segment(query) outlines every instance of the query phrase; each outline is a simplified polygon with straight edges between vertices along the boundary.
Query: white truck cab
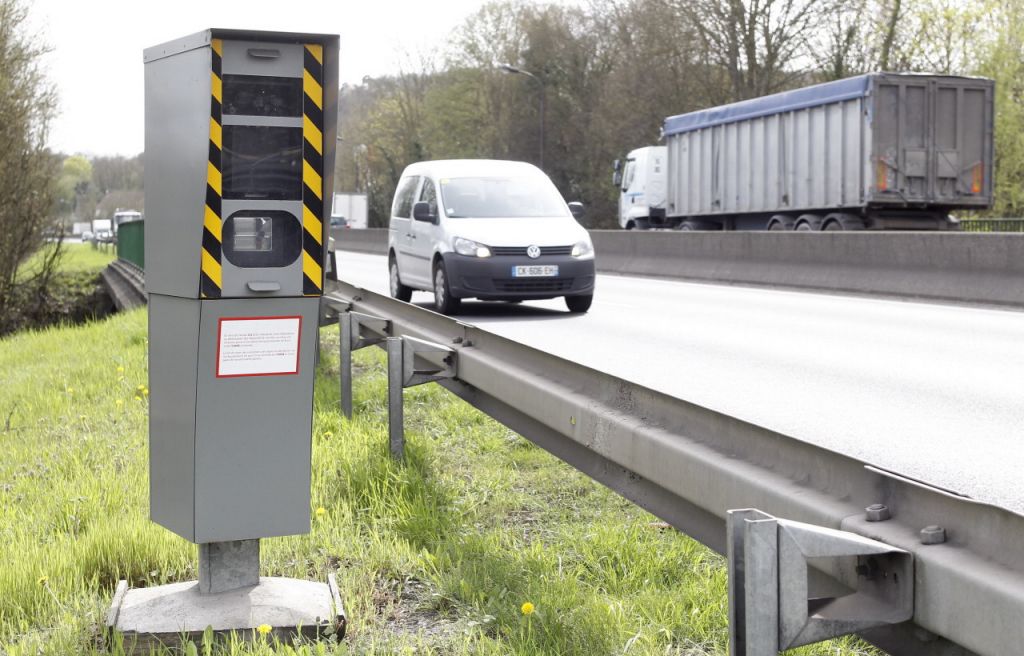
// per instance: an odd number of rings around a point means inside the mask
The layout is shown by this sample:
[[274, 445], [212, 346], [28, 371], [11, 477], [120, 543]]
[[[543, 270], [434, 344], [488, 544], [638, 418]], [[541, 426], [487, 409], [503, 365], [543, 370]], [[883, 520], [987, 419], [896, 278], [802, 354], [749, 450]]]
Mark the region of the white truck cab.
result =
[[674, 227], [667, 224], [665, 208], [667, 176], [667, 148], [663, 146], [651, 146], [632, 150], [623, 162], [616, 160], [612, 182], [620, 189], [618, 222], [623, 229], [648, 229], [654, 227]]

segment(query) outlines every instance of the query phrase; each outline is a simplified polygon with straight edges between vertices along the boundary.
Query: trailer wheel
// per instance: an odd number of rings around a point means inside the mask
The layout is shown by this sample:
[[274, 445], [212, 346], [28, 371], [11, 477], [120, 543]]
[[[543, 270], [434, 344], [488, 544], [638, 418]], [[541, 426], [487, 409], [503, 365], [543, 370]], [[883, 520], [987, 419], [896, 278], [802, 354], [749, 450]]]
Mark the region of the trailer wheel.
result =
[[859, 216], [848, 214], [830, 214], [825, 217], [825, 224], [822, 230], [829, 231], [849, 231], [864, 230], [865, 226], [864, 222]]
[[627, 223], [625, 227], [626, 230], [633, 230], [637, 228], [635, 222], [631, 220], [631, 221], [627, 222]]
[[815, 231], [821, 229], [822, 221], [821, 217], [811, 214], [800, 215], [797, 221], [795, 230], [803, 232], [808, 231]]
[[716, 231], [722, 229], [719, 224], [708, 221], [689, 219], [681, 222], [676, 229], [682, 231]]
[[794, 229], [794, 222], [792, 218], [784, 215], [775, 215], [771, 217], [768, 227], [768, 231], [788, 231]]

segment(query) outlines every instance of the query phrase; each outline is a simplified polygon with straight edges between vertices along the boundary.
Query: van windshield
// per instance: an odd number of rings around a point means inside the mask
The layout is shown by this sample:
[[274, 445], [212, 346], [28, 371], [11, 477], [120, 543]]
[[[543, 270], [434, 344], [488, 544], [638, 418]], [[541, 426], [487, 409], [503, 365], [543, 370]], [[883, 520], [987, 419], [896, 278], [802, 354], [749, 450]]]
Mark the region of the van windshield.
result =
[[559, 193], [547, 180], [524, 176], [520, 177], [484, 177], [444, 178], [439, 181], [445, 214], [449, 218], [470, 218], [551, 217], [564, 216], [568, 213], [565, 204]]

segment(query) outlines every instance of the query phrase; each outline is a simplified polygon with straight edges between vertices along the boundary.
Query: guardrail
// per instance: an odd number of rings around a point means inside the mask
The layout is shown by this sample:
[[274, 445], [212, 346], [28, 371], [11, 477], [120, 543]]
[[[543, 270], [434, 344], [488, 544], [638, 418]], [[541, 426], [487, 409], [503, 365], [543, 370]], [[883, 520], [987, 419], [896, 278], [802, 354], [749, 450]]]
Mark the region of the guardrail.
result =
[[146, 304], [147, 300], [144, 289], [144, 270], [133, 263], [126, 260], [118, 259], [111, 263], [101, 274], [101, 280], [111, 297], [116, 308], [120, 311], [129, 310]]
[[[923, 232], [836, 232], [808, 233], [742, 232], [602, 231], [592, 231], [598, 272], [707, 282], [791, 288], [962, 303], [1024, 306], [1024, 234], [979, 234]], [[337, 249], [380, 254], [387, 253], [387, 229], [337, 230], [332, 233]]]
[[[342, 320], [342, 408], [346, 406], [346, 352], [361, 345], [388, 344], [391, 404], [401, 404], [401, 389], [415, 374], [415, 350], [392, 346], [395, 340], [413, 339], [447, 348], [446, 359], [425, 371], [447, 371], [437, 383], [568, 463], [714, 549], [730, 555], [730, 612], [733, 655], [758, 656], [852, 630], [894, 655], [962, 656], [966, 650], [985, 656], [1018, 654], [1024, 635], [1024, 517], [943, 490], [565, 360], [461, 322], [342, 282], [333, 283], [325, 302]], [[831, 600], [837, 587], [857, 595]], [[392, 422], [391, 445], [400, 445]], [[731, 510], [755, 507], [764, 513]]]

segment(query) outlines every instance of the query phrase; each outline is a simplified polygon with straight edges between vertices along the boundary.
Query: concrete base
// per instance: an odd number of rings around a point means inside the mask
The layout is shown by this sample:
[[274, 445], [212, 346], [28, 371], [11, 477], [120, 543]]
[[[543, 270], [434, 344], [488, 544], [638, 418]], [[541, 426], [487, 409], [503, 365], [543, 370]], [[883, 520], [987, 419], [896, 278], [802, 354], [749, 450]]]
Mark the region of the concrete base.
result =
[[126, 653], [148, 653], [153, 646], [180, 647], [183, 639], [201, 640], [204, 631], [210, 626], [217, 636], [236, 632], [241, 639], [252, 640], [257, 626], [266, 624], [272, 628], [267, 638], [274, 637], [284, 642], [290, 642], [297, 636], [314, 639], [331, 635], [344, 636], [346, 621], [335, 577], [331, 573], [327, 584], [279, 577], [260, 577], [259, 584], [219, 593], [200, 594], [198, 582], [175, 583], [151, 588], [128, 589], [126, 580], [119, 582], [107, 619], [107, 627], [123, 634]]

